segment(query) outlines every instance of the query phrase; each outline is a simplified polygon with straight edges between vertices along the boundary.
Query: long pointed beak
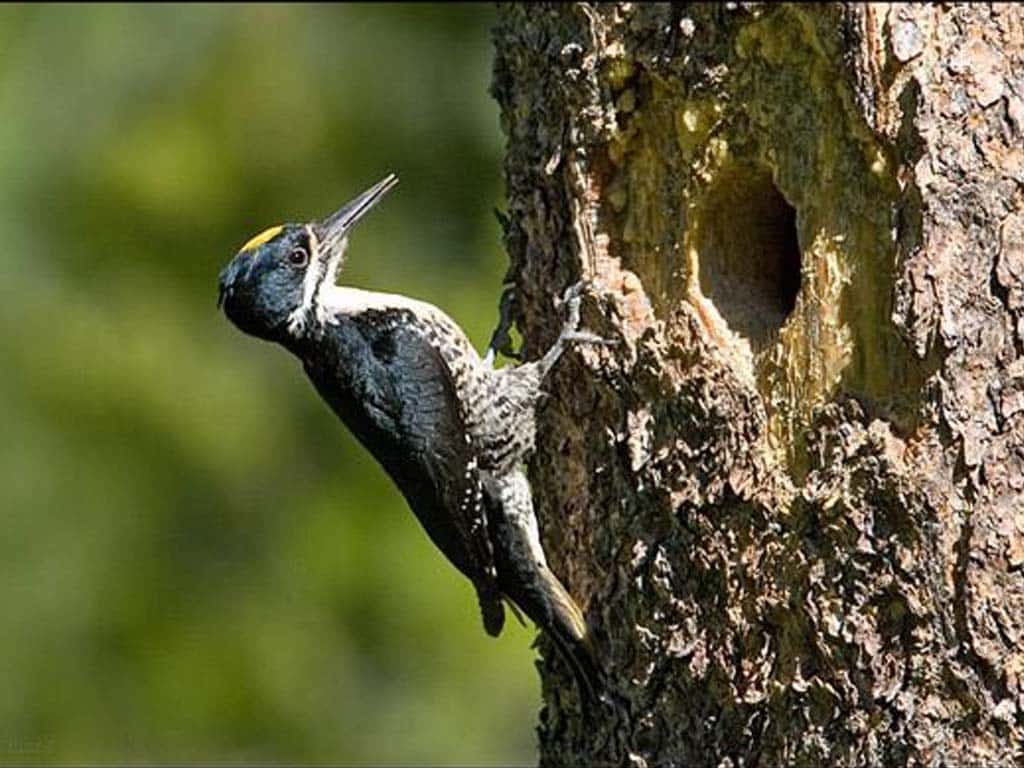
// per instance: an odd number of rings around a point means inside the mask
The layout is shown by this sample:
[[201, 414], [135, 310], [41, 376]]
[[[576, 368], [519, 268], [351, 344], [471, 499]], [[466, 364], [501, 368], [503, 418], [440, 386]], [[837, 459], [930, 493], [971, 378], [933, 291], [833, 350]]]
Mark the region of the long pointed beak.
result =
[[321, 222], [319, 226], [321, 239], [326, 242], [336, 242], [345, 236], [362, 217], [382, 199], [384, 195], [398, 183], [398, 176], [392, 173], [373, 186], [362, 193]]

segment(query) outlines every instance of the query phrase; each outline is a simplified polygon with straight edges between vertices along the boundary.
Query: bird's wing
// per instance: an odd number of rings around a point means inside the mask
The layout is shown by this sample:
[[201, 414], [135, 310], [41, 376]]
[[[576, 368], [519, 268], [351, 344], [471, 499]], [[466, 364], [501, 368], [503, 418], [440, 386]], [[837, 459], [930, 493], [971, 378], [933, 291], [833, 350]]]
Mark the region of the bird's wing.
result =
[[460, 554], [446, 550], [446, 546], [458, 546], [472, 560], [470, 578], [484, 580], [477, 588], [496, 583], [495, 565], [482, 497], [482, 480], [476, 457], [477, 446], [467, 423], [467, 405], [463, 397], [465, 376], [472, 375], [472, 361], [458, 345], [469, 342], [446, 316], [428, 318], [404, 308], [370, 309], [360, 313], [357, 320], [368, 343], [377, 369], [373, 376], [378, 392], [371, 400], [397, 434], [402, 455], [400, 460], [412, 465], [391, 473], [401, 487], [403, 477], [427, 478], [440, 509], [430, 512], [431, 520], [424, 520], [419, 489], [402, 488], [424, 526], [450, 559]]

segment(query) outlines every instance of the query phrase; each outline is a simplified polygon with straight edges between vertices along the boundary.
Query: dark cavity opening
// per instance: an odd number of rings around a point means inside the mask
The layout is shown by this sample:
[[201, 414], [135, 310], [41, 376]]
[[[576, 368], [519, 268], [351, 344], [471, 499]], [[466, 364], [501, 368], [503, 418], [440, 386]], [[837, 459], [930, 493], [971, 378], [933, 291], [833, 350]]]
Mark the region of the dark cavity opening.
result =
[[801, 283], [801, 255], [797, 231], [796, 212], [775, 186], [767, 169], [750, 166], [739, 166], [721, 172], [698, 211], [696, 246], [699, 254], [700, 290], [713, 304], [732, 330], [748, 339], [755, 352], [771, 342], [794, 309]]

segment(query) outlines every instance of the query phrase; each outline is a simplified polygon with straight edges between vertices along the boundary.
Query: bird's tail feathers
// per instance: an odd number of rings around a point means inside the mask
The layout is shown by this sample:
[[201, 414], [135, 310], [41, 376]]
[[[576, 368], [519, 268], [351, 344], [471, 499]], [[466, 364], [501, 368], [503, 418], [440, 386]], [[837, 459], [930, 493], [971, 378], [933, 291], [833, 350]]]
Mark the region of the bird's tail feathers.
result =
[[577, 683], [584, 709], [591, 709], [598, 703], [605, 688], [603, 675], [596, 663], [589, 629], [582, 612], [557, 578], [550, 570], [544, 567], [541, 582], [551, 614], [551, 620], [546, 626], [557, 650], [569, 666]]

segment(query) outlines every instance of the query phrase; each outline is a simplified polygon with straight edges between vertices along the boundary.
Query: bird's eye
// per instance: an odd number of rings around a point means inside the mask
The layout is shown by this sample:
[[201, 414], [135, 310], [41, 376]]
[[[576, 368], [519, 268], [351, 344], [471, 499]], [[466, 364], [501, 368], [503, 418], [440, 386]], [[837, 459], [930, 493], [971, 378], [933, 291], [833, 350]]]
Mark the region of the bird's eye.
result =
[[309, 260], [309, 254], [304, 248], [298, 247], [289, 252], [287, 259], [292, 266], [299, 267], [305, 267]]

